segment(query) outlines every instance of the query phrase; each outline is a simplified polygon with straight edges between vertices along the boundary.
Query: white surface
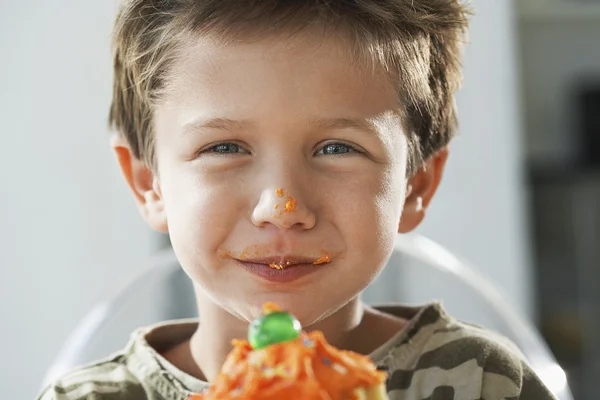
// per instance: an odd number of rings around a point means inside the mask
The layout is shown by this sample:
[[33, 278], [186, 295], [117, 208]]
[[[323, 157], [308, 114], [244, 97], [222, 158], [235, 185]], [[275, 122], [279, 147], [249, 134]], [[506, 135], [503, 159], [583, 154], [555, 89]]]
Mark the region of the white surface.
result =
[[[109, 281], [132, 277], [140, 267], [140, 262], [153, 246], [153, 238], [136, 213], [107, 148], [106, 114], [110, 96], [109, 34], [114, 12], [114, 1], [85, 2], [80, 0], [30, 1], [2, 0], [0, 18], [0, 119], [3, 128], [0, 150], [0, 305], [2, 324], [0, 339], [12, 368], [0, 375], [0, 392], [3, 398], [30, 399], [35, 395], [44, 372], [62, 341], [87, 309], [110, 287]], [[512, 20], [508, 1], [476, 0], [477, 15], [473, 21], [472, 44], [467, 52], [465, 89], [459, 95], [463, 136], [454, 143], [447, 176], [428, 218], [421, 231], [479, 266], [484, 274], [499, 282], [515, 305], [530, 310], [528, 254], [524, 232], [519, 141], [515, 98]]]
[[452, 145], [447, 172], [423, 226], [418, 230], [466, 259], [506, 292], [509, 300], [526, 315], [534, 316], [534, 301], [531, 289], [531, 263], [526, 219], [520, 121], [517, 86], [515, 51], [514, 15], [510, 0], [472, 0], [475, 13], [471, 26], [470, 44], [467, 48], [464, 61], [465, 83], [457, 98], [461, 125], [461, 134]]
[[109, 33], [115, 8], [112, 1], [52, 0], [2, 2], [0, 9], [0, 118], [2, 130], [0, 148], [0, 338], [4, 362], [0, 376], [0, 398], [5, 399], [34, 399], [44, 373], [66, 336], [84, 314], [110, 287], [110, 281], [130, 278], [141, 266], [138, 261], [149, 253], [152, 243], [150, 234], [139, 218], [109, 150], [106, 117], [110, 98], [111, 76]]

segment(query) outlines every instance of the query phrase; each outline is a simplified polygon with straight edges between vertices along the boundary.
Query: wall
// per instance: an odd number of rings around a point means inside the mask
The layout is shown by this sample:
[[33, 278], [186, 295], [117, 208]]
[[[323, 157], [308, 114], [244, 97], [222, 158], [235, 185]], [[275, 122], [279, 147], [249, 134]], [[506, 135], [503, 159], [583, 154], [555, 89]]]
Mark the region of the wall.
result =
[[531, 266], [525, 194], [518, 84], [515, 50], [515, 18], [511, 0], [473, 0], [472, 4], [475, 11], [471, 26], [470, 43], [466, 50], [464, 61], [465, 84], [457, 97], [460, 119], [461, 134], [452, 144], [448, 168], [438, 194], [420, 231], [441, 243], [472, 263], [485, 275], [495, 281], [505, 291], [507, 300], [518, 307], [526, 315], [534, 316], [534, 299], [531, 290]]
[[521, 66], [523, 78], [523, 103], [527, 111], [525, 139], [528, 160], [535, 169], [535, 202], [537, 270], [544, 271], [538, 282], [540, 289], [540, 316], [544, 334], [562, 366], [566, 370], [575, 398], [589, 399], [597, 397], [600, 373], [600, 281], [598, 277], [600, 234], [599, 206], [600, 178], [598, 171], [580, 166], [582, 151], [581, 112], [579, 108], [578, 90], [589, 84], [588, 89], [600, 87], [600, 1], [568, 1], [528, 0], [521, 4], [523, 11], [519, 23]]
[[574, 161], [578, 153], [577, 141], [573, 138], [579, 133], [574, 130], [578, 123], [576, 111], [575, 88], [588, 80], [597, 82], [600, 86], [600, 7], [597, 7], [596, 17], [574, 17], [523, 19], [520, 24], [520, 50], [523, 62], [522, 66], [525, 100], [527, 108], [526, 145], [529, 160], [537, 164], [559, 163]]
[[110, 1], [63, 0], [49, 1], [2, 1], [0, 16], [0, 120], [2, 121], [0, 151], [0, 313], [2, 328], [0, 332], [4, 362], [0, 376], [0, 397], [8, 399], [32, 399], [38, 390], [43, 375], [65, 337], [87, 310], [105, 293], [139, 272], [154, 243], [152, 237], [138, 216], [109, 150], [106, 118], [111, 86], [111, 69], [109, 53], [109, 36], [115, 5]]

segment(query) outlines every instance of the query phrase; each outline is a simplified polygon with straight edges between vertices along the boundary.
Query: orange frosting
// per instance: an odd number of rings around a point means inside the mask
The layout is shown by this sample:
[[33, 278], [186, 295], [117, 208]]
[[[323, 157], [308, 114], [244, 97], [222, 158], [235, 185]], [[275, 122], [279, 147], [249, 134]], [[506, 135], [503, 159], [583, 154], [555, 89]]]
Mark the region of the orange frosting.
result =
[[253, 400], [257, 399], [266, 400], [284, 399], [289, 400], [315, 400], [320, 399], [347, 400], [356, 398], [354, 391], [359, 388], [370, 388], [383, 382], [386, 377], [385, 373], [377, 370], [369, 358], [352, 352], [337, 349], [327, 343], [322, 333], [317, 331], [307, 334], [303, 333], [297, 340], [271, 345], [259, 350], [253, 350], [248, 342], [239, 340], [233, 341], [234, 348], [228, 356], [220, 373], [207, 393], [190, 395], [189, 400], [217, 400], [242, 399]]
[[321, 257], [312, 263], [315, 265], [318, 265], [331, 262], [331, 260], [329, 256], [327, 255], [325, 255]]
[[297, 202], [293, 197], [289, 196], [285, 204], [285, 208], [284, 208], [286, 212], [291, 212], [295, 211]]
[[267, 315], [271, 313], [276, 312], [282, 311], [282, 309], [276, 304], [272, 302], [267, 302], [263, 304], [262, 311], [263, 315]]

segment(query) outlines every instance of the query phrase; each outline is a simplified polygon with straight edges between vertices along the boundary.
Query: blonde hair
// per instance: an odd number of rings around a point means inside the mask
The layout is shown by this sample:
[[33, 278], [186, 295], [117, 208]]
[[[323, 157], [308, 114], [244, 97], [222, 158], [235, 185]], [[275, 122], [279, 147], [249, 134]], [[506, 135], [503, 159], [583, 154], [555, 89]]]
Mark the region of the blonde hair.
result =
[[446, 145], [456, 133], [457, 123], [454, 95], [462, 80], [460, 60], [462, 44], [468, 25], [469, 10], [458, 0], [185, 0], [125, 0], [117, 15], [113, 37], [114, 83], [109, 119], [110, 126], [124, 136], [134, 156], [154, 167], [153, 107], [163, 94], [170, 67], [177, 56], [177, 48], [189, 34], [212, 35], [222, 40], [237, 40], [286, 32], [293, 34], [312, 27], [319, 27], [329, 31], [337, 30], [350, 42], [353, 50], [362, 57], [366, 56], [396, 77], [403, 123], [411, 150], [409, 165], [414, 168]]

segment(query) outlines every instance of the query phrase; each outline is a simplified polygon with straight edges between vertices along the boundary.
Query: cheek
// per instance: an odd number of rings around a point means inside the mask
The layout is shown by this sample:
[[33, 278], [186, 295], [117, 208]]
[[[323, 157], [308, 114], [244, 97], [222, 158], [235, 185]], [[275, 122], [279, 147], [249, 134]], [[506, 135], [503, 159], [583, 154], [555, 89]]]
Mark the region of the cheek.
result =
[[335, 191], [335, 205], [333, 209], [336, 215], [332, 220], [336, 223], [337, 229], [344, 238], [347, 252], [346, 257], [351, 262], [353, 273], [352, 285], [367, 284], [373, 280], [387, 261], [393, 249], [398, 230], [398, 226], [406, 192], [406, 184], [401, 166], [395, 166], [391, 165], [384, 170], [368, 174], [354, 180], [341, 180]]
[[376, 175], [371, 175], [360, 181], [356, 181], [352, 186], [343, 190], [344, 196], [339, 201], [338, 212], [345, 215], [338, 217], [353, 233], [352, 237], [356, 237], [358, 241], [373, 246], [378, 246], [381, 241], [387, 243], [396, 235], [406, 192], [404, 179], [398, 177], [395, 168], [391, 167]]
[[346, 220], [351, 221], [357, 248], [362, 248], [364, 253], [385, 261], [391, 252], [396, 238], [406, 196], [407, 184], [406, 174], [408, 147], [405, 136], [394, 127], [398, 124], [385, 124], [381, 127], [384, 132], [386, 154], [382, 159], [386, 162], [372, 165], [372, 169], [365, 169], [359, 181], [354, 183], [352, 187], [345, 192], [349, 194], [345, 207], [349, 211]]
[[240, 208], [234, 203], [236, 198], [229, 193], [230, 187], [203, 182], [197, 173], [180, 168], [165, 168], [161, 172], [161, 188], [168, 222], [170, 239], [174, 250], [184, 268], [189, 272], [190, 268], [197, 269], [198, 260], [206, 260], [210, 264], [219, 245], [231, 230], [236, 220], [236, 211]]
[[404, 170], [398, 171], [393, 171], [393, 166], [383, 177], [378, 186], [378, 190], [374, 200], [377, 219], [377, 225], [382, 235], [395, 237], [398, 231], [398, 227], [402, 213], [406, 196], [406, 181], [404, 177]]

